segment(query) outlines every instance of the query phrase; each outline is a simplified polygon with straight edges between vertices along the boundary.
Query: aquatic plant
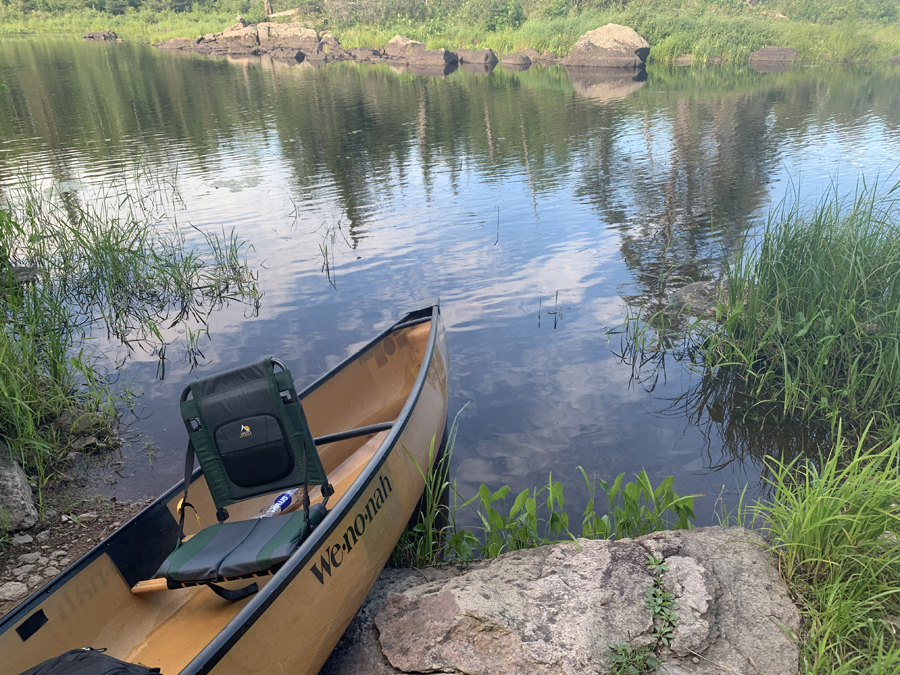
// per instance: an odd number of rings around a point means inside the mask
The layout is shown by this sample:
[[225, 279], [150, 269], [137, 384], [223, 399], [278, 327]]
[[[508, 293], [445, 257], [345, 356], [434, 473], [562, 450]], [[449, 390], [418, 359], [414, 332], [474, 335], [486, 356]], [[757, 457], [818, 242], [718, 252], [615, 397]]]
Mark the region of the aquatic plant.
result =
[[781, 575], [785, 578], [803, 615], [803, 635], [787, 635], [801, 644], [801, 668], [805, 674], [860, 673], [879, 675], [900, 671], [900, 644], [897, 618], [900, 614], [900, 440], [872, 453], [865, 441], [865, 432], [855, 446], [848, 448], [839, 425], [833, 451], [818, 461], [800, 459], [787, 463], [770, 460], [772, 496], [754, 507], [754, 514], [772, 545]]
[[841, 419], [846, 433], [857, 438], [873, 419], [877, 437], [895, 438], [900, 420], [900, 287], [900, 211], [898, 207], [898, 185], [889, 191], [861, 182], [853, 194], [843, 197], [836, 187], [813, 208], [804, 210], [797, 194], [773, 213], [758, 239], [750, 241], [745, 252], [726, 268], [730, 292], [719, 308], [721, 321], [702, 335], [701, 361], [712, 374], [721, 370], [738, 379], [741, 389], [751, 397], [760, 413], [776, 419], [796, 419], [824, 426], [833, 433]]
[[98, 436], [100, 445], [115, 442], [110, 430], [120, 407], [129, 400], [128, 387], [117, 381], [120, 362], [106, 354], [101, 344], [142, 349], [158, 357], [163, 375], [168, 350], [182, 328], [184, 357], [194, 364], [201, 355], [201, 340], [210, 313], [230, 300], [240, 301], [255, 309], [261, 297], [244, 256], [245, 246], [233, 232], [220, 235], [191, 228], [160, 225], [154, 192], [115, 182], [90, 202], [84, 204], [72, 193], [40, 190], [36, 177], [25, 177], [0, 210], [0, 308], [5, 322], [0, 333], [0, 436], [28, 471], [36, 474], [42, 487], [54, 462], [62, 455], [69, 432], [90, 431]]

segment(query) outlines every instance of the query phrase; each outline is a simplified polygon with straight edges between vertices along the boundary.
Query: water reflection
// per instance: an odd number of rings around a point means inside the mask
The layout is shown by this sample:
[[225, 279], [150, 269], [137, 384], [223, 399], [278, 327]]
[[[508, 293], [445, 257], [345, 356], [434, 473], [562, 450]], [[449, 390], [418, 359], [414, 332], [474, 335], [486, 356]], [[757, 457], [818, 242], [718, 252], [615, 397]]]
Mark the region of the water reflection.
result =
[[[543, 482], [551, 470], [569, 486], [573, 511], [580, 507], [578, 464], [605, 478], [646, 468], [654, 481], [674, 472], [677, 491], [716, 494], [721, 487], [758, 486], [761, 455], [803, 446], [804, 440], [724, 415], [728, 391], [712, 396], [691, 394], [695, 381], [683, 368], [672, 369], [648, 395], [611, 351], [602, 328], [621, 324], [627, 301], [660, 308], [677, 286], [716, 275], [722, 260], [788, 188], [788, 173], [817, 189], [835, 168], [872, 174], [900, 156], [900, 70], [799, 69], [788, 73], [759, 74], [748, 68], [650, 68], [646, 80], [573, 78], [560, 66], [485, 74], [462, 69], [431, 78], [358, 63], [290, 65], [265, 58], [218, 60], [124, 44], [86, 46], [71, 40], [28, 39], [0, 41], [0, 130], [0, 191], [26, 167], [40, 168], [83, 202], [113, 173], [142, 163], [176, 186], [184, 199], [169, 214], [207, 228], [232, 227], [254, 247], [250, 260], [265, 294], [258, 316], [246, 318], [239, 307], [225, 307], [213, 320], [204, 350], [210, 372], [274, 353], [288, 361], [299, 383], [309, 382], [384, 327], [414, 299], [441, 294], [451, 342], [451, 410], [471, 401], [462, 418], [454, 469], [465, 493], [484, 481], [520, 489]], [[151, 434], [161, 448], [152, 467], [136, 452], [132, 477], [110, 488], [128, 494], [156, 494], [176, 480], [182, 439], [176, 401], [191, 364], [169, 362], [166, 381], [156, 381], [153, 358], [134, 352], [127, 365], [145, 410], [135, 429]], [[699, 503], [702, 523], [709, 522], [713, 498]]]

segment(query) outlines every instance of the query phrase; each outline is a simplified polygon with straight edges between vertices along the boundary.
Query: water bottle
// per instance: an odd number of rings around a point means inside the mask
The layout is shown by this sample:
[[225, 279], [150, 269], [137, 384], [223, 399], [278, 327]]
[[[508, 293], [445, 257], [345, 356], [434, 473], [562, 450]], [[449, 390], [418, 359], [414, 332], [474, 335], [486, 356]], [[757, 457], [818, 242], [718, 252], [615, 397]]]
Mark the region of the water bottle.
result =
[[279, 495], [269, 507], [261, 511], [256, 517], [259, 518], [276, 516], [283, 512], [292, 502], [293, 498], [300, 492], [300, 488], [295, 488]]

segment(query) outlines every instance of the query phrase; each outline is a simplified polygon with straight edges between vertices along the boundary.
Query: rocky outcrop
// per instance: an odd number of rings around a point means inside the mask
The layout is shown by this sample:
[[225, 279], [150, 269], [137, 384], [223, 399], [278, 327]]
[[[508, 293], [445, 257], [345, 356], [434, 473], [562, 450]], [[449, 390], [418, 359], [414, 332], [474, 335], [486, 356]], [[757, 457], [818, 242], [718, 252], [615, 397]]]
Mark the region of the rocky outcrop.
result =
[[623, 100], [644, 86], [647, 79], [646, 71], [642, 69], [637, 71], [625, 69], [614, 69], [566, 67], [566, 71], [575, 91], [601, 105], [616, 101]]
[[106, 30], [102, 31], [96, 31], [88, 32], [83, 35], [83, 39], [89, 41], [118, 41], [119, 38], [115, 32], [111, 30]]
[[395, 35], [387, 44], [384, 51], [386, 56], [394, 58], [400, 57], [404, 57], [415, 51], [425, 50], [425, 44], [415, 41], [400, 35]]
[[[598, 674], [608, 672], [609, 644], [624, 643], [658, 649], [663, 663], [660, 672], [682, 675], [718, 675], [723, 672], [795, 675], [798, 668], [798, 646], [785, 635], [799, 630], [799, 615], [760, 538], [743, 528], [708, 528], [660, 533], [633, 540], [611, 541], [585, 540], [506, 554], [496, 559], [470, 565], [463, 573], [451, 567], [437, 570], [385, 570], [322, 670], [321, 675], [356, 672], [377, 675], [427, 672], [507, 675]], [[648, 555], [664, 558], [668, 569], [660, 576], [667, 591], [676, 595], [678, 622], [667, 648], [654, 635], [654, 619], [644, 602], [655, 580], [646, 563]]]
[[0, 441], [0, 530], [13, 531], [31, 528], [38, 522], [38, 512], [33, 502], [31, 489], [24, 471], [13, 458], [7, 446]]
[[319, 46], [319, 37], [315, 30], [293, 23], [273, 23], [265, 22], [256, 25], [257, 38], [259, 46], [266, 50], [294, 48], [305, 53], [315, 52]]
[[348, 50], [349, 55], [355, 60], [364, 62], [381, 60], [384, 56], [384, 52], [379, 49], [368, 47], [359, 47], [357, 48], [352, 48]]
[[488, 65], [495, 65], [498, 61], [496, 54], [490, 49], [487, 48], [482, 50], [464, 49], [457, 50], [456, 54], [460, 63], [463, 64]]
[[564, 63], [568, 66], [583, 67], [594, 67], [639, 68], [643, 66], [650, 51], [650, 44], [631, 28], [615, 24], [607, 24], [583, 35], [578, 39]]

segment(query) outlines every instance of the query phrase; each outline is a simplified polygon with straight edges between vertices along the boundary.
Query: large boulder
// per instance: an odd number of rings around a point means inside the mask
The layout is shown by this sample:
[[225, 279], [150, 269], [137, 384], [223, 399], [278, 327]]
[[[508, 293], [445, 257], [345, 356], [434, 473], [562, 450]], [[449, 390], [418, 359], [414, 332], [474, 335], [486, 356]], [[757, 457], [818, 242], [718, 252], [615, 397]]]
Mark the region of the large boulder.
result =
[[400, 35], [395, 35], [387, 44], [384, 51], [387, 56], [393, 58], [404, 57], [411, 53], [416, 51], [425, 50], [425, 44], [415, 41]]
[[382, 59], [385, 53], [382, 50], [370, 47], [364, 47], [350, 48], [347, 52], [353, 60], [364, 62], [369, 62]]
[[[742, 528], [713, 528], [657, 533], [633, 540], [609, 541], [585, 540], [506, 554], [496, 559], [471, 565], [463, 572], [450, 567], [436, 570], [385, 570], [322, 670], [321, 675], [356, 672], [371, 675], [432, 672], [504, 675], [597, 674], [609, 672], [609, 644], [628, 643], [636, 647], [661, 647], [663, 665], [660, 671], [675, 675], [720, 675], [724, 672], [795, 675], [798, 669], [798, 646], [787, 636], [799, 632], [799, 615], [759, 536]], [[678, 622], [667, 649], [654, 637], [654, 621], [644, 601], [655, 580], [646, 563], [648, 555], [664, 558], [668, 570], [661, 574], [665, 588], [676, 596]]]
[[83, 35], [83, 39], [89, 41], [118, 41], [118, 36], [113, 30], [105, 30], [103, 31], [94, 31], [88, 32]]
[[650, 51], [650, 44], [630, 27], [610, 23], [586, 33], [579, 38], [564, 61], [566, 65], [580, 67], [599, 67], [638, 68], [643, 66]]
[[276, 23], [264, 22], [256, 25], [257, 36], [259, 45], [268, 51], [276, 49], [295, 49], [307, 53], [317, 51], [319, 44], [319, 38], [315, 30], [293, 23]]
[[493, 65], [498, 62], [496, 55], [491, 49], [486, 48], [482, 50], [464, 49], [457, 50], [456, 54], [460, 63], [464, 64]]
[[533, 48], [528, 48], [521, 51], [520, 53], [528, 57], [533, 64], [548, 64], [557, 62], [559, 60], [556, 54], [550, 51], [541, 52]]
[[0, 530], [9, 531], [15, 531], [30, 528], [38, 522], [38, 513], [32, 499], [32, 492], [24, 471], [12, 457], [10, 452], [6, 445], [0, 442]]
[[456, 64], [458, 60], [457, 54], [442, 48], [437, 50], [418, 50], [408, 53], [404, 58], [410, 66], [438, 66], [442, 67], [449, 64]]

